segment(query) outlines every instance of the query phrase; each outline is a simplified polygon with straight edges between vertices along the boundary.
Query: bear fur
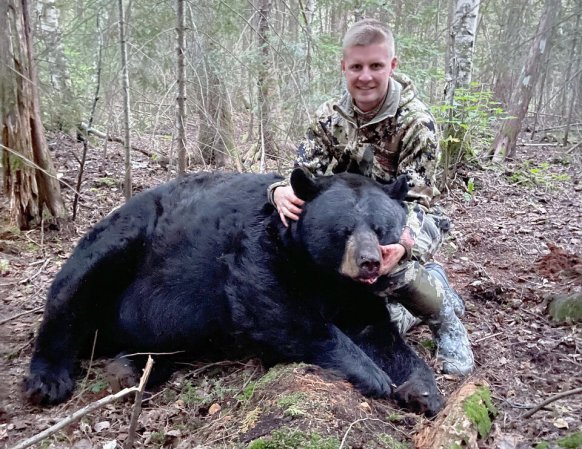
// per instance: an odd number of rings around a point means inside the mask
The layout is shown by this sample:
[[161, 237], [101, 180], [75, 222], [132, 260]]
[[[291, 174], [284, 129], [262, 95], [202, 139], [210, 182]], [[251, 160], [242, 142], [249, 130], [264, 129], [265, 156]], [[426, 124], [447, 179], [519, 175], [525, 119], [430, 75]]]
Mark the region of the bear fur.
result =
[[[180, 358], [223, 358], [234, 355], [257, 355], [267, 364], [282, 362], [304, 362], [331, 369], [350, 382], [366, 396], [395, 398], [404, 407], [433, 416], [443, 405], [433, 374], [425, 362], [406, 344], [393, 325], [383, 300], [371, 292], [379, 277], [380, 245], [398, 242], [407, 215], [402, 201], [407, 192], [406, 178], [384, 187], [365, 177], [348, 173], [315, 178], [299, 168], [292, 173], [291, 182], [296, 194], [306, 202], [299, 220], [286, 228], [266, 198], [266, 187], [281, 178], [275, 175], [207, 173], [192, 174], [139, 194], [109, 215], [84, 236], [51, 285], [23, 392], [31, 403], [56, 404], [69, 398], [74, 388], [74, 375], [78, 359], [89, 351], [97, 330], [96, 347], [98, 354], [180, 352]], [[171, 371], [160, 368], [171, 356], [157, 356], [151, 384], [164, 380]]]

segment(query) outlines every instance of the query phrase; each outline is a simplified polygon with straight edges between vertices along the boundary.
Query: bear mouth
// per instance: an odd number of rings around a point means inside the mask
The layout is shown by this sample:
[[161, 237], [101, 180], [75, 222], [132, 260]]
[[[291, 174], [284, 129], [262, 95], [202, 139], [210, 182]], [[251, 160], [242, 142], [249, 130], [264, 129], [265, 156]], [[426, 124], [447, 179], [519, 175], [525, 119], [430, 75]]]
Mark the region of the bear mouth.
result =
[[373, 284], [378, 280], [379, 276], [375, 275], [370, 275], [372, 276], [361, 276], [355, 279], [358, 282], [363, 283], [368, 285], [372, 285]]

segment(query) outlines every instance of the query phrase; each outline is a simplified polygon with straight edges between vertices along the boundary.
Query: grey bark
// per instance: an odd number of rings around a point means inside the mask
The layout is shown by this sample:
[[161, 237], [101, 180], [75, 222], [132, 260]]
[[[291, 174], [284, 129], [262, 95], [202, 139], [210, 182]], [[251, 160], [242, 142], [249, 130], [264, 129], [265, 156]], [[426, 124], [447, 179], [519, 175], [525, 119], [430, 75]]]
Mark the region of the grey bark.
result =
[[177, 0], [177, 12], [176, 16], [177, 20], [176, 30], [177, 34], [177, 86], [176, 109], [176, 119], [178, 167], [178, 174], [184, 174], [186, 169], [186, 147], [185, 122], [186, 118], [185, 103], [186, 99], [185, 82], [185, 61], [184, 56], [185, 52], [184, 31], [185, 26], [184, 13], [184, 0]]
[[27, 0], [5, 0], [0, 3], [0, 56], [3, 62], [0, 66], [0, 137], [2, 157], [4, 189], [9, 199], [12, 220], [22, 229], [29, 227], [31, 223], [42, 219], [42, 211], [45, 206], [55, 218], [65, 217], [65, 210], [56, 173], [48, 148], [41, 119], [36, 68], [34, 64], [28, 5]]
[[529, 54], [523, 68], [509, 107], [509, 114], [512, 118], [505, 121], [495, 138], [491, 152], [493, 156], [493, 161], [498, 162], [504, 161], [506, 157], [514, 155], [517, 138], [524, 118], [528, 110], [534, 87], [537, 81], [543, 56], [547, 50], [552, 31], [561, 6], [561, 0], [546, 0]]
[[130, 155], [131, 144], [130, 131], [131, 131], [130, 118], [130, 105], [129, 78], [127, 62], [127, 51], [125, 15], [123, 5], [123, 0], [118, 0], [119, 24], [119, 35], [121, 54], [121, 59], [122, 73], [121, 80], [123, 96], [124, 124], [124, 138], [125, 164], [124, 195], [126, 200], [130, 199], [132, 195], [131, 153]]

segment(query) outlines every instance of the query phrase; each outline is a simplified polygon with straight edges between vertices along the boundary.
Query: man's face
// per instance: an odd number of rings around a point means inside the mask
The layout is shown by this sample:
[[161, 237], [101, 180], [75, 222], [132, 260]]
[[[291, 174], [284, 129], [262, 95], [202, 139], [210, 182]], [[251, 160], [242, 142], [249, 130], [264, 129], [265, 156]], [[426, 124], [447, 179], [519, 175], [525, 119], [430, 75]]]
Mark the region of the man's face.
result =
[[386, 94], [390, 77], [397, 65], [397, 58], [390, 53], [386, 43], [382, 43], [365, 46], [353, 46], [345, 49], [341, 65], [347, 84], [347, 88], [358, 108], [365, 112], [371, 111], [382, 102]]

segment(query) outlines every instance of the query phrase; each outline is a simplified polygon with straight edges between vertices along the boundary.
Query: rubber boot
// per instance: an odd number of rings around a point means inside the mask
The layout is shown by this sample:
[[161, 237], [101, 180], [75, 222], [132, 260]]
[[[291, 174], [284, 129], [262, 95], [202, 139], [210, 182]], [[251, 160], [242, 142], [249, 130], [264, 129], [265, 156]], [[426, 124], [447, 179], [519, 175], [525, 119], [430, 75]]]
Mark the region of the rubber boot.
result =
[[443, 305], [438, 316], [429, 318], [427, 322], [435, 338], [437, 345], [437, 358], [442, 364], [442, 369], [444, 373], [465, 376], [469, 375], [474, 369], [474, 359], [473, 354], [466, 329], [455, 312], [451, 300], [447, 297], [443, 300]]
[[451, 302], [455, 313], [459, 318], [463, 316], [465, 312], [465, 302], [461, 297], [450, 285], [447, 277], [442, 266], [434, 262], [429, 262], [424, 265], [424, 268], [434, 277], [439, 281], [445, 291], [445, 295], [449, 298]]
[[460, 296], [452, 289], [442, 267], [435, 263], [428, 263], [426, 266], [416, 261], [412, 261], [397, 272], [393, 273], [390, 280], [392, 288], [391, 297], [399, 303], [389, 302], [388, 306], [392, 319], [402, 335], [417, 322], [416, 317], [420, 318], [429, 325], [437, 345], [437, 357], [441, 363], [445, 373], [466, 376], [474, 370], [474, 362], [473, 355], [467, 332], [459, 318], [464, 312], [464, 303]]

